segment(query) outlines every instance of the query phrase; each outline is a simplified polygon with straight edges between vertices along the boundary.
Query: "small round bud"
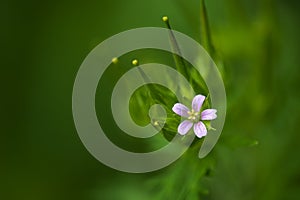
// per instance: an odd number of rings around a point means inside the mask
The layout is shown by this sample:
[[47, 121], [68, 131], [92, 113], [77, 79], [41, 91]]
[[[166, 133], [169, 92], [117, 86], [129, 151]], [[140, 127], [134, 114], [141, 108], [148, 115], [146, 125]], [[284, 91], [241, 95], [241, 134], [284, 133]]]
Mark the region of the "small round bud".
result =
[[167, 16], [163, 16], [162, 19], [165, 23], [166, 22], [168, 21], [168, 17]]
[[118, 62], [118, 58], [116, 57], [115, 56], [112, 60], [113, 65], [114, 64], [117, 64]]
[[157, 126], [159, 125], [159, 122], [158, 121], [154, 121], [154, 125]]
[[136, 59], [135, 58], [132, 62], [133, 65], [136, 66], [139, 64], [138, 60]]

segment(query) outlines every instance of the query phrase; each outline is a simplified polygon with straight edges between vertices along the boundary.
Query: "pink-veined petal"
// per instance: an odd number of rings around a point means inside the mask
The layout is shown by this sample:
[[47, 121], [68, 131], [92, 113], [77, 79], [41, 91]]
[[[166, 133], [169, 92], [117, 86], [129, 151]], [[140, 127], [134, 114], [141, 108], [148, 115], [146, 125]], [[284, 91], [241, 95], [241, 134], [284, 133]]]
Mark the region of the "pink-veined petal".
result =
[[201, 138], [205, 136], [206, 136], [207, 132], [206, 126], [205, 126], [203, 122], [200, 121], [194, 125], [194, 131], [195, 135], [199, 138]]
[[201, 114], [201, 120], [212, 120], [217, 118], [216, 112], [218, 111], [215, 109], [208, 109], [204, 110]]
[[186, 106], [180, 103], [176, 103], [173, 107], [172, 109], [173, 111], [174, 112], [179, 115], [185, 117], [189, 117], [189, 113], [188, 115], [189, 110]]
[[192, 104], [192, 108], [195, 112], [199, 112], [206, 97], [202, 95], [196, 95], [193, 99]]
[[187, 120], [186, 120], [181, 123], [180, 124], [178, 127], [178, 133], [182, 135], [184, 135], [192, 128], [193, 124], [191, 121]]

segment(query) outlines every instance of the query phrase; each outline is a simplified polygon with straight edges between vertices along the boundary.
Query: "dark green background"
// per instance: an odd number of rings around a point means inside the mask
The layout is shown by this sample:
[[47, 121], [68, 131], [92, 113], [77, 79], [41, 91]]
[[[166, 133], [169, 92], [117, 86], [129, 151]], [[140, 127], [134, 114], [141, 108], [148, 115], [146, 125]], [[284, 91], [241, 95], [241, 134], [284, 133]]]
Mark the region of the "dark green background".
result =
[[[168, 179], [168, 170], [178, 167], [176, 163], [162, 171], [140, 175], [118, 172], [103, 165], [91, 156], [82, 144], [77, 134], [73, 123], [71, 101], [73, 83], [78, 69], [87, 54], [99, 43], [112, 35], [128, 29], [148, 26], [165, 27], [160, 17], [168, 14], [173, 28], [186, 34], [199, 41], [200, 37], [200, 3], [196, 0], [157, 0], [43, 1], [12, 1], [1, 1], [1, 53], [2, 57], [1, 70], [2, 89], [1, 104], [2, 123], [0, 145], [1, 154], [0, 173], [0, 199], [44, 200], [63, 199], [161, 199], [154, 196], [158, 190], [165, 190], [175, 197], [179, 190], [166, 185], [154, 190], [148, 185], [150, 181]], [[209, 192], [203, 199], [239, 200], [244, 199], [300, 199], [299, 123], [300, 119], [299, 86], [300, 70], [298, 61], [300, 52], [299, 1], [261, 0], [209, 0], [207, 6], [213, 44], [225, 64], [222, 70], [228, 98], [228, 106], [226, 124], [220, 140], [211, 156], [215, 161], [215, 169], [206, 186]], [[194, 173], [183, 168], [180, 172], [188, 177]], [[184, 181], [177, 180], [169, 185], [184, 185]], [[200, 162], [195, 154], [193, 162]], [[190, 188], [191, 195], [194, 189]]]

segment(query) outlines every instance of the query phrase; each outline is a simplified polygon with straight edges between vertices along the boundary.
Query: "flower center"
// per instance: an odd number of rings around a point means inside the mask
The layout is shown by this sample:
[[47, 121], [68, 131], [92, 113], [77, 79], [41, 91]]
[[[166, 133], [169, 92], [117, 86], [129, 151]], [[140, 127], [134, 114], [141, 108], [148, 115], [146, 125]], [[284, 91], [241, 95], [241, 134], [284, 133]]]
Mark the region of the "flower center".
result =
[[188, 111], [188, 115], [189, 115], [188, 119], [195, 122], [199, 120], [199, 112], [195, 112], [193, 109], [190, 111]]

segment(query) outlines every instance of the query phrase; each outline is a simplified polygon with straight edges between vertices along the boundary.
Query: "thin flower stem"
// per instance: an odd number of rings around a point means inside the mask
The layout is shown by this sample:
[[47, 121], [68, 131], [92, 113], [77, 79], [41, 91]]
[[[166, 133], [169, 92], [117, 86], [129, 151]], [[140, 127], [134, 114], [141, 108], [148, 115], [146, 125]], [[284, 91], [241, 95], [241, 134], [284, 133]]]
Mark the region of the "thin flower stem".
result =
[[182, 55], [177, 41], [174, 34], [169, 21], [168, 17], [164, 16], [166, 17], [163, 17], [163, 21], [164, 21], [166, 25], [169, 30], [170, 40], [171, 46], [176, 54], [173, 54], [173, 56], [177, 70], [183, 74], [183, 75], [187, 75], [186, 68], [184, 61], [184, 60], [181, 55]]
[[[146, 74], [140, 66], [139, 68], [139, 61], [137, 59], [133, 59], [135, 60], [132, 60], [132, 65], [136, 66], [141, 76], [145, 83], [151, 83], [151, 80], [150, 79]], [[151, 91], [148, 85], [148, 84], [143, 85], [146, 87], [147, 92], [150, 97], [149, 100], [152, 102], [150, 103], [154, 103], [155, 102], [153, 97], [151, 93]]]
[[200, 17], [201, 29], [201, 33], [200, 37], [201, 39], [201, 43], [208, 52], [212, 55], [214, 55], [214, 48], [212, 44], [211, 33], [209, 25], [208, 17], [205, 2], [205, 0], [200, 0]]
[[[169, 30], [169, 35], [171, 46], [171, 47], [175, 53], [173, 53], [173, 57], [177, 71], [179, 72], [187, 78], [189, 78], [186, 69], [185, 63], [183, 58], [182, 57], [181, 51], [170, 24], [169, 19], [167, 16], [165, 16], [162, 18], [166, 25]], [[182, 93], [180, 86], [181, 85], [179, 81], [180, 80], [177, 76], [176, 81], [177, 85], [176, 94], [176, 95], [180, 95], [183, 96]]]

